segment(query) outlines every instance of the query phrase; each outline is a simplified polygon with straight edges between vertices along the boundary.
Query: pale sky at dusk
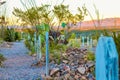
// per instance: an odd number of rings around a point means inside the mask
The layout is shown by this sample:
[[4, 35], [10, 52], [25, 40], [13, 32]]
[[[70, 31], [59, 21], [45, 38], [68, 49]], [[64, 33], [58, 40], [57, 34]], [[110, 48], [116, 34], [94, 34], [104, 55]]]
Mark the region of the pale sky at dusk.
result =
[[[100, 13], [101, 19], [103, 15], [103, 18], [116, 17], [120, 17], [120, 0], [65, 0], [64, 3], [65, 4], [69, 5], [70, 9], [70, 10], [72, 13], [76, 13], [77, 7], [79, 7], [83, 5], [84, 4], [85, 4], [87, 8], [94, 17], [94, 19], [96, 19], [95, 10], [93, 6], [93, 4], [95, 4]], [[7, 4], [7, 15], [8, 13], [10, 17], [11, 16], [13, 9], [13, 7], [17, 7], [23, 9], [22, 4], [21, 6], [20, 0], [5, 0], [7, 1], [6, 6]], [[41, 3], [46, 4], [51, 4], [53, 5], [58, 4], [63, 1], [61, 0], [35, 0], [37, 5], [40, 5]], [[85, 20], [89, 20], [91, 19], [89, 16], [85, 18]], [[29, 0], [23, 0], [21, 1], [26, 1], [26, 2]]]

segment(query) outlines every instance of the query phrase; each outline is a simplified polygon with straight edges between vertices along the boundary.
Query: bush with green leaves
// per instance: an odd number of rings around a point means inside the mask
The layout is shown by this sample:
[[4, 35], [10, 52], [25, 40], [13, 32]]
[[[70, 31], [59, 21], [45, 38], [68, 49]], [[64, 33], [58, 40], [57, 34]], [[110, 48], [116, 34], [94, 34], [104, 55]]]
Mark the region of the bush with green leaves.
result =
[[16, 40], [20, 41], [21, 39], [21, 33], [19, 32], [15, 32], [15, 40]]
[[10, 42], [16, 41], [15, 40], [15, 32], [13, 28], [11, 29], [8, 28], [6, 29], [4, 35], [5, 33], [4, 40]]
[[[105, 36], [109, 36], [113, 37], [113, 38], [115, 42], [118, 53], [119, 57], [120, 57], [120, 31], [112, 31], [104, 30], [104, 34]], [[120, 59], [119, 60], [119, 65], [120, 63]]]
[[21, 40], [21, 36], [19, 32], [16, 32], [12, 27], [11, 29], [7, 28], [6, 28], [4, 32], [5, 36], [4, 34], [4, 40], [9, 42], [13, 42], [17, 40], [20, 41]]
[[[35, 44], [34, 39], [35, 38], [34, 33], [36, 33], [36, 40], [38, 40], [39, 35], [41, 39], [41, 44], [42, 48], [44, 48], [45, 42], [45, 35], [47, 30], [49, 33], [49, 25], [44, 23], [42, 23], [40, 24], [35, 26], [35, 30], [29, 29], [27, 30], [25, 38], [25, 44], [27, 48], [31, 51], [30, 54], [35, 54], [36, 53], [35, 49], [35, 45], [34, 42]], [[28, 38], [29, 36], [29, 40]], [[38, 47], [38, 49], [39, 49], [39, 48]]]
[[0, 44], [4, 41], [1, 37], [0, 39]]
[[30, 54], [31, 55], [35, 53], [34, 38], [34, 37], [32, 33], [29, 34], [29, 38], [28, 40], [28, 36], [27, 34], [26, 38], [24, 42], [26, 46], [30, 51], [29, 55]]
[[88, 52], [86, 56], [87, 60], [94, 61], [95, 61], [95, 54], [91, 52]]
[[5, 61], [5, 57], [1, 54], [0, 55], [0, 66], [2, 66], [2, 62]]
[[[63, 44], [57, 44], [52, 41], [50, 41], [49, 44], [49, 49], [50, 57], [51, 55], [52, 59], [54, 59], [54, 61], [58, 64], [62, 63], [61, 62], [61, 57], [63, 52], [64, 54], [65, 50], [66, 52], [67, 46]], [[45, 45], [42, 49], [42, 53], [45, 53]]]

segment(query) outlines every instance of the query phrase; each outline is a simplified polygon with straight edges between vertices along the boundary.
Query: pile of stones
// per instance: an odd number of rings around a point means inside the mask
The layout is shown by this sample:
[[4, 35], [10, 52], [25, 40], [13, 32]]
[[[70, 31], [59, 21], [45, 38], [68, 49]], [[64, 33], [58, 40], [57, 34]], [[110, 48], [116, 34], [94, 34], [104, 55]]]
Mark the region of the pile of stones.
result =
[[[87, 53], [87, 49], [82, 48], [84, 49], [74, 48], [69, 48], [69, 50], [68, 48], [64, 54], [62, 54], [61, 59], [61, 63], [59, 64], [55, 63], [55, 61], [50, 59], [51, 62], [49, 62], [54, 64], [54, 67], [50, 68], [50, 76], [45, 77], [45, 75], [42, 75], [42, 77], [46, 80], [95, 80], [94, 73], [95, 62], [93, 61], [87, 60], [87, 56], [86, 58]], [[44, 63], [45, 63], [45, 59], [44, 56], [42, 60], [43, 62]]]

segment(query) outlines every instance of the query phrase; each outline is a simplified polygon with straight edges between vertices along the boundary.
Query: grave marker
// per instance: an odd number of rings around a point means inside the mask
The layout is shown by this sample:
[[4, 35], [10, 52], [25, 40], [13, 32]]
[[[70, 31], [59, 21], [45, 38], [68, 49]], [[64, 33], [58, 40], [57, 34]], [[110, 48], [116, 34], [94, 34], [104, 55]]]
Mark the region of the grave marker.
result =
[[87, 37], [87, 46], [89, 46], [89, 37]]
[[50, 33], [46, 32], [46, 76], [50, 75], [49, 74], [49, 34]]
[[86, 46], [85, 45], [84, 41], [85, 37], [83, 35], [82, 38], [82, 47]]
[[119, 80], [118, 73], [119, 69], [118, 68], [118, 63], [119, 65], [118, 60], [118, 53], [116, 47], [116, 46], [112, 37], [107, 37], [101, 36], [103, 37], [100, 37], [97, 45], [96, 52], [96, 64], [95, 68], [96, 72], [96, 80]]

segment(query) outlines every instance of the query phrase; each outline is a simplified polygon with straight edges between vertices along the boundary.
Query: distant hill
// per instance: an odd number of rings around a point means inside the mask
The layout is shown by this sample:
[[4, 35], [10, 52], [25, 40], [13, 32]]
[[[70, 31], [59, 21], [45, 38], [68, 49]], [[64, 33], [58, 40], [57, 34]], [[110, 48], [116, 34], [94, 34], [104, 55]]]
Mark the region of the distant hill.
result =
[[[91, 21], [93, 20], [89, 21], [84, 21], [80, 23], [80, 22], [75, 25], [76, 26], [71, 26], [71, 30], [87, 30], [100, 29], [120, 29], [120, 18], [105, 18], [107, 19], [103, 19], [99, 21], [99, 22], [98, 24], [98, 20]], [[95, 27], [96, 24], [96, 29]], [[100, 23], [100, 24], [99, 25], [99, 23]]]

